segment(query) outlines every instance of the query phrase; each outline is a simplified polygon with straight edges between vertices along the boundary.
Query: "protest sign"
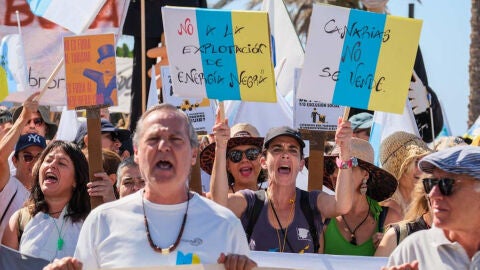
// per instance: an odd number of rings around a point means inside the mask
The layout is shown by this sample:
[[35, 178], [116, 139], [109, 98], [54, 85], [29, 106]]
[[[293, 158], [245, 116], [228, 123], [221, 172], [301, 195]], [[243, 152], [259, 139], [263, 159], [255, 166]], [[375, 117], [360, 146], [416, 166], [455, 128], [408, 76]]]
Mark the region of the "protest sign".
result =
[[255, 11], [230, 11], [193, 8], [163, 7], [162, 12], [167, 46], [167, 50], [175, 95], [192, 98], [206, 98], [222, 100], [234, 100], [276, 102], [275, 84], [271, 53], [267, 13]]
[[67, 105], [69, 109], [88, 106], [103, 105], [111, 106], [117, 104], [116, 66], [115, 55], [114, 34], [74, 36], [64, 38], [65, 66], [67, 93]]
[[170, 70], [168, 66], [161, 66], [161, 74], [163, 87], [162, 88], [162, 93], [163, 101], [171, 104], [175, 106], [179, 109], [186, 113], [189, 117], [197, 133], [210, 133], [214, 125], [215, 119], [215, 106], [213, 102], [206, 98], [181, 98], [174, 95], [173, 94], [175, 90], [171, 80]]
[[321, 4], [323, 5], [314, 5], [309, 32], [309, 37], [306, 47], [305, 63], [297, 97], [308, 100], [316, 100], [333, 104], [365, 109], [398, 113], [402, 113], [408, 91], [418, 44], [422, 22], [418, 20]]
[[[9, 34], [18, 33], [17, 22], [15, 12], [19, 12], [20, 21], [24, 43], [25, 55], [27, 67], [27, 88], [25, 92], [17, 92], [13, 98], [7, 97], [6, 101], [23, 102], [32, 92], [43, 88], [48, 78], [63, 56], [63, 36], [71, 34], [71, 32], [41, 17], [38, 17], [33, 14], [27, 1], [5, 0], [0, 0], [0, 38]], [[125, 0], [107, 0], [96, 16], [89, 28], [84, 34], [113, 33], [120, 33], [122, 23], [126, 14], [129, 2]], [[54, 77], [47, 90], [40, 100], [41, 104], [48, 105], [61, 106], [66, 105], [66, 94], [65, 73], [63, 67]], [[23, 93], [22, 97], [18, 94]]]

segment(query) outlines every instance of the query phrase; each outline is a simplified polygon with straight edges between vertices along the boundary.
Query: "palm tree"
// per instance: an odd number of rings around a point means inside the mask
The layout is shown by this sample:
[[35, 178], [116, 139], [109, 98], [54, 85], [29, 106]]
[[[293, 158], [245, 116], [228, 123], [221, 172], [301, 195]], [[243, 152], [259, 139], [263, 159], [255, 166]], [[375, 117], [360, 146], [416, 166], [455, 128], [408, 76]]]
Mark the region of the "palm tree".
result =
[[470, 53], [470, 57], [469, 68], [470, 88], [468, 121], [468, 126], [472, 125], [480, 114], [480, 47], [480, 26], [479, 22], [480, 10], [480, 0], [472, 0], [471, 15], [471, 34]]

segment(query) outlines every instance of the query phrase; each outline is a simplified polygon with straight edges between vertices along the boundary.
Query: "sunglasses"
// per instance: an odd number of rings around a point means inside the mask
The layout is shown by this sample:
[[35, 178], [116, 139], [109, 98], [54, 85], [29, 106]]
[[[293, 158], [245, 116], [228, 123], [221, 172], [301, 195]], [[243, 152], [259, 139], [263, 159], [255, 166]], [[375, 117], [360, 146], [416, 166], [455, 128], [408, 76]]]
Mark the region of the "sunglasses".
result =
[[427, 194], [429, 194], [434, 187], [434, 186], [438, 185], [441, 193], [442, 195], [447, 196], [451, 195], [453, 190], [453, 186], [455, 182], [455, 180], [450, 178], [442, 178], [436, 179], [438, 178], [425, 178], [424, 180], [423, 178], [423, 183], [424, 189]]
[[31, 119], [27, 121], [27, 125], [31, 125], [30, 124], [33, 120], [34, 125], [38, 127], [42, 125], [43, 123], [43, 119], [41, 118], [33, 118], [35, 119]]
[[228, 153], [227, 156], [233, 163], [237, 163], [241, 161], [243, 157], [243, 153], [245, 153], [246, 158], [251, 161], [256, 160], [260, 153], [260, 149], [256, 148], [250, 148], [244, 151], [238, 150], [233, 150]]
[[35, 160], [37, 160], [40, 155], [41, 154], [39, 154], [35, 156], [31, 154], [25, 153], [22, 155], [21, 156], [22, 158], [25, 163], [29, 163]]

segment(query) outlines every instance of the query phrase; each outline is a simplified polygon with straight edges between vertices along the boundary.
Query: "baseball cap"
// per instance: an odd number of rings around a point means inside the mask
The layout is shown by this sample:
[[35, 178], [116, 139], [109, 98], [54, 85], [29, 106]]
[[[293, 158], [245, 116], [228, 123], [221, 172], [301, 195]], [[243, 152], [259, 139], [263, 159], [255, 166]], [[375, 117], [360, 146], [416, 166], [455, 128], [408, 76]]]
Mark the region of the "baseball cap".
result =
[[303, 140], [299, 131], [290, 127], [286, 126], [281, 126], [283, 127], [278, 127], [272, 128], [268, 131], [266, 137], [265, 135], [263, 147], [265, 149], [269, 148], [268, 147], [270, 142], [274, 139], [280, 136], [288, 136], [293, 138], [298, 142], [302, 150], [305, 146], [305, 144]]
[[[125, 141], [129, 139], [131, 134], [129, 130], [116, 128], [112, 123], [105, 119], [101, 119], [101, 131], [102, 133], [107, 132], [109, 132], [113, 134], [115, 138], [117, 138], [121, 141]], [[77, 144], [81, 143], [81, 142], [87, 133], [87, 122], [83, 122], [80, 126], [77, 132], [74, 142]]]
[[358, 129], [367, 129], [372, 127], [373, 121], [373, 115], [369, 113], [363, 112], [354, 115], [350, 117], [349, 121], [351, 122], [351, 127], [354, 132]]
[[34, 133], [26, 133], [28, 134], [21, 135], [15, 146], [14, 155], [17, 155], [20, 151], [25, 149], [31, 146], [38, 146], [45, 150], [46, 146], [46, 141], [44, 137]]

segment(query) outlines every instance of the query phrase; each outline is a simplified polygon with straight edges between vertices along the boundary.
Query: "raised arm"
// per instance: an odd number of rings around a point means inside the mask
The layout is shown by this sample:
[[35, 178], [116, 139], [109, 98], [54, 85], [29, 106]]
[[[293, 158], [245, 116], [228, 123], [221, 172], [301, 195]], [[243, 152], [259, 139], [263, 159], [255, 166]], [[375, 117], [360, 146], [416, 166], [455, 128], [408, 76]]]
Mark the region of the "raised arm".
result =
[[213, 128], [214, 137], [216, 145], [215, 146], [215, 158], [213, 164], [211, 177], [210, 182], [210, 193], [212, 200], [221, 205], [227, 207], [228, 197], [228, 185], [227, 170], [226, 168], [227, 164], [226, 155], [228, 140], [230, 137], [230, 129], [228, 125], [228, 119], [221, 119], [217, 112], [216, 122]]
[[[317, 201], [317, 206], [324, 217], [335, 217], [349, 212], [352, 206], [353, 200], [353, 189], [352, 168], [350, 165], [349, 168], [343, 169], [339, 169], [334, 196], [323, 193], [320, 194]], [[349, 161], [351, 157], [350, 151], [351, 147], [350, 144], [353, 133], [350, 122], [339, 119], [338, 121], [338, 125], [335, 136], [335, 142], [340, 148], [339, 159], [343, 161]]]
[[8, 182], [10, 175], [10, 170], [8, 162], [8, 159], [14, 148], [20, 136], [23, 129], [30, 117], [31, 113], [37, 112], [39, 104], [35, 99], [41, 92], [36, 92], [27, 98], [27, 99], [23, 104], [23, 109], [17, 120], [15, 122], [10, 130], [5, 135], [0, 142], [0, 191], [2, 191]]

